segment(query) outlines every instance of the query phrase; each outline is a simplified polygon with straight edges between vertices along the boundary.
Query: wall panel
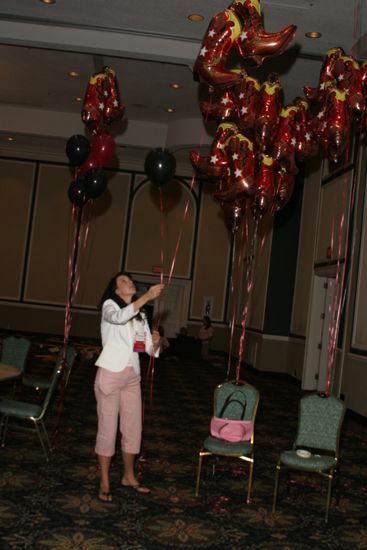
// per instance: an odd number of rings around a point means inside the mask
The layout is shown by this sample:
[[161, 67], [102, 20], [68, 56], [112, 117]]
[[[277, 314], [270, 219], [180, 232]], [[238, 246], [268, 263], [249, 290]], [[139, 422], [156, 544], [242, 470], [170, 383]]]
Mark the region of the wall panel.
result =
[[[320, 209], [315, 261], [316, 263], [328, 260], [336, 260], [344, 257], [346, 231], [345, 231], [349, 206], [349, 197], [353, 172], [351, 168], [349, 171], [322, 185], [320, 197]], [[330, 246], [333, 252], [329, 258], [327, 253]], [[342, 225], [342, 217], [344, 214], [344, 225]]]
[[367, 234], [366, 197], [364, 203], [362, 227], [361, 230], [361, 238], [359, 262], [356, 290], [356, 298], [354, 310], [353, 328], [352, 335], [352, 347], [359, 350], [367, 351], [367, 309], [366, 305], [367, 287]]
[[[127, 271], [138, 273], [152, 273], [153, 266], [161, 266], [161, 250], [163, 250], [164, 258], [163, 266], [165, 274], [168, 274], [171, 268], [178, 240], [182, 232], [173, 272], [175, 277], [190, 278], [191, 270], [196, 214], [196, 203], [193, 195], [186, 186], [178, 181], [173, 181], [162, 187], [163, 217], [160, 205], [160, 190], [148, 181], [137, 188], [131, 207], [131, 214], [129, 232], [129, 241], [126, 262]], [[188, 200], [189, 204], [186, 219], [184, 220], [184, 211]], [[163, 240], [161, 238], [161, 223], [163, 224], [162, 229]]]
[[113, 275], [121, 269], [122, 260], [126, 231], [126, 222], [129, 205], [129, 194], [131, 178], [130, 174], [115, 173], [109, 178], [108, 189], [92, 204], [89, 226], [89, 233], [86, 245], [81, 251], [80, 262], [80, 284], [75, 304], [90, 307], [96, 307], [107, 284]]
[[67, 194], [67, 190], [72, 178], [70, 169], [64, 166], [42, 165], [39, 170], [32, 232], [30, 245], [29, 260], [25, 291], [25, 300], [43, 303], [56, 304], [61, 304], [65, 303], [67, 289], [68, 255], [72, 240], [71, 207]]
[[0, 256], [2, 260], [2, 274], [0, 280], [0, 297], [7, 299], [19, 299], [21, 295], [21, 288], [23, 273], [23, 267], [26, 250], [29, 219], [35, 167], [35, 163], [25, 163], [18, 161], [12, 161], [0, 160], [1, 175], [0, 184], [0, 231], [1, 235], [0, 244]]
[[210, 313], [212, 320], [223, 320], [225, 311], [226, 289], [227, 285], [231, 235], [225, 224], [222, 210], [219, 205], [208, 191], [203, 191], [201, 198], [201, 204], [196, 253], [196, 258], [194, 269], [193, 285], [191, 307], [191, 316], [195, 318], [201, 318], [203, 314], [204, 301], [205, 297], [212, 298], [212, 309]]
[[317, 229], [318, 211], [318, 205], [320, 189], [321, 175], [321, 168], [320, 161], [316, 159], [308, 167], [304, 188], [300, 233], [299, 239], [297, 267], [294, 294], [291, 327], [291, 332], [298, 335], [305, 336], [306, 334], [311, 285], [314, 267], [314, 254]]

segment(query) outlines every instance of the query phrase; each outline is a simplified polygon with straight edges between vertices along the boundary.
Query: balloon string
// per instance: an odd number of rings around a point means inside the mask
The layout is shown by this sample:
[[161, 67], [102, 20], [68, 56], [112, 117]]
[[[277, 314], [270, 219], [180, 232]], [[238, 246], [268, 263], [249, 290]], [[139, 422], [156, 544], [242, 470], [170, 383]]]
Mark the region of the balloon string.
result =
[[329, 308], [330, 316], [329, 338], [328, 351], [327, 375], [326, 382], [326, 388], [325, 392], [327, 396], [330, 394], [332, 374], [335, 361], [337, 342], [337, 336], [339, 325], [339, 318], [341, 302], [342, 288], [344, 280], [345, 268], [345, 262], [346, 258], [344, 256], [344, 266], [341, 279], [340, 280], [341, 267], [342, 245], [342, 238], [344, 231], [345, 216], [343, 212], [340, 220], [338, 236], [338, 252], [334, 294], [331, 307]]
[[[245, 346], [246, 326], [249, 307], [249, 299], [253, 288], [254, 282], [255, 261], [258, 233], [258, 220], [255, 220], [250, 248], [250, 254], [249, 261], [247, 265], [246, 276], [246, 287], [244, 305], [242, 315], [241, 325], [242, 329], [240, 337], [238, 359], [236, 370], [236, 380], [239, 381], [240, 377], [240, 369], [244, 354]], [[264, 240], [261, 245], [261, 251], [263, 246]]]
[[[347, 259], [349, 243], [348, 235], [347, 235], [351, 217], [351, 213], [354, 207], [356, 188], [356, 178], [353, 177], [352, 187], [350, 195], [350, 201], [348, 210], [346, 207], [347, 195], [346, 191], [347, 183], [347, 177], [345, 174], [343, 185], [343, 202], [342, 213], [339, 225], [338, 252], [334, 295], [333, 300], [333, 305], [329, 307], [330, 321], [328, 335], [328, 351], [327, 370], [325, 394], [330, 395], [331, 390], [332, 376], [335, 365], [337, 342], [337, 338], [340, 325], [341, 313], [344, 307], [347, 291], [349, 275], [345, 282], [345, 275], [347, 267]], [[361, 8], [359, 0], [354, 4], [354, 38], [358, 36], [360, 29], [360, 18]], [[344, 213], [347, 209], [347, 221], [345, 233], [344, 259], [344, 263], [342, 271], [341, 281], [339, 283], [342, 249], [342, 241], [345, 218]], [[357, 152], [354, 168], [354, 171], [358, 165], [357, 160], [359, 156], [359, 140], [356, 139], [355, 147]], [[348, 146], [346, 152], [346, 158], [349, 158], [349, 153], [350, 143], [348, 140]], [[355, 55], [355, 46], [352, 51]], [[331, 248], [333, 251], [333, 242]]]
[[[186, 221], [190, 203], [190, 199], [187, 199], [184, 209], [183, 217], [180, 230], [175, 247], [174, 252], [169, 270], [165, 289], [167, 290], [171, 282], [173, 275], [179, 249], [182, 238], [184, 222]], [[160, 231], [160, 239], [161, 243], [160, 252], [160, 265], [161, 263], [160, 280], [162, 285], [164, 282], [164, 261], [165, 257], [164, 250], [164, 237], [165, 233], [164, 228], [164, 206], [162, 189], [160, 186], [160, 210], [161, 214]], [[146, 377], [145, 387], [147, 388], [150, 378], [150, 401], [152, 401], [153, 395], [154, 369], [154, 356], [150, 356]], [[155, 325], [158, 329], [161, 317], [160, 304], [160, 298], [157, 305], [157, 313]], [[191, 195], [196, 181], [196, 175], [194, 170], [193, 172], [189, 190]], [[204, 138], [204, 127], [203, 127], [199, 141], [199, 146], [202, 146]], [[147, 392], [145, 392], [143, 407], [143, 418], [144, 420], [145, 402]], [[213, 98], [210, 95], [210, 106]], [[207, 120], [209, 112], [207, 113], [206, 118]]]
[[[182, 237], [183, 233], [184, 222], [186, 221], [190, 203], [190, 199], [187, 199], [184, 209], [183, 217], [180, 230], [176, 244], [174, 253], [168, 277], [167, 286], [170, 284], [173, 274], [174, 269], [176, 262], [178, 252]], [[194, 172], [193, 174], [189, 190], [191, 195], [196, 179], [196, 176]]]
[[[179, 247], [182, 237], [183, 229], [183, 225], [186, 219], [188, 212], [190, 202], [189, 198], [185, 204], [183, 218], [179, 235], [177, 241], [174, 253], [169, 271], [167, 286], [170, 284], [175, 266]], [[196, 175], [194, 169], [193, 171], [189, 191], [192, 193], [196, 180]], [[212, 102], [212, 95], [210, 95], [209, 108], [206, 114], [205, 118], [205, 122], [207, 121], [209, 114], [210, 109]], [[203, 143], [204, 137], [204, 127], [203, 127], [199, 141], [199, 146], [201, 147]]]
[[[164, 282], [164, 262], [165, 258], [164, 249], [165, 225], [164, 212], [164, 205], [162, 189], [163, 188], [159, 187], [159, 191], [160, 217], [160, 283], [163, 284]], [[156, 331], [160, 325], [161, 315], [161, 297], [159, 297], [157, 301], [157, 313], [155, 317], [154, 325]]]
[[[329, 317], [330, 321], [328, 333], [329, 334], [328, 349], [327, 372], [325, 393], [329, 396], [331, 388], [332, 376], [335, 362], [337, 343], [337, 335], [339, 326], [338, 319], [338, 311], [341, 305], [346, 259], [346, 248], [344, 251], [344, 267], [341, 280], [340, 282], [342, 251], [342, 242], [344, 234], [345, 214], [346, 210], [347, 198], [346, 190], [348, 179], [346, 174], [343, 179], [343, 184], [342, 199], [340, 207], [341, 214], [338, 227], [338, 238], [337, 261], [334, 292], [331, 304], [329, 306]], [[346, 158], [349, 158], [349, 142], [346, 152]], [[331, 250], [334, 251], [334, 243], [332, 240]], [[334, 220], [333, 218], [332, 235], [334, 231]]]
[[[78, 249], [83, 248], [81, 249], [85, 250], [87, 245], [89, 235], [90, 227], [90, 222], [91, 218], [90, 214], [91, 210], [87, 208], [83, 212], [83, 221], [81, 227], [80, 234], [78, 238]], [[71, 303], [73, 303], [76, 296], [78, 292], [81, 274], [77, 263], [76, 266], [76, 275], [75, 273], [76, 278], [73, 291], [71, 298]]]
[[231, 263], [230, 270], [231, 274], [230, 277], [230, 301], [232, 305], [232, 315], [230, 321], [230, 337], [228, 355], [228, 363], [226, 377], [229, 378], [230, 371], [231, 367], [231, 358], [232, 346], [234, 331], [235, 320], [236, 312], [236, 306], [234, 298], [234, 270], [236, 254], [236, 243], [237, 239], [235, 234], [233, 234], [232, 239], [232, 246]]
[[360, 37], [361, 25], [361, 5], [360, 0], [356, 0], [354, 6], [354, 19], [353, 40], [353, 44], [354, 44], [352, 48], [353, 56], [356, 57], [358, 56], [357, 47], [357, 43], [359, 35]]
[[78, 213], [78, 217], [76, 220], [76, 213], [77, 209], [74, 204], [72, 207], [72, 224], [74, 228], [72, 246], [68, 261], [67, 291], [65, 312], [64, 323], [64, 353], [69, 339], [71, 320], [71, 298], [73, 291], [75, 276], [75, 261], [77, 250], [77, 245], [79, 237], [81, 221], [80, 216], [80, 212]]
[[[160, 282], [162, 285], [164, 282], [164, 243], [165, 228], [164, 217], [164, 205], [162, 189], [163, 188], [159, 187], [160, 209]], [[144, 399], [142, 408], [143, 410], [143, 424], [144, 422], [148, 383], [150, 388], [150, 402], [152, 402], [153, 394], [153, 387], [155, 367], [155, 359], [153, 355], [150, 355], [148, 367], [146, 375], [145, 384]], [[160, 325], [161, 317], [161, 298], [159, 297], [157, 301], [157, 313], [154, 320], [153, 329], [158, 330]]]
[[[348, 235], [352, 212], [354, 208], [357, 182], [357, 178], [354, 173], [351, 188], [349, 206], [347, 206], [348, 192], [347, 194], [348, 176], [346, 173], [343, 179], [342, 208], [342, 212], [339, 225], [337, 266], [335, 283], [335, 287], [332, 307], [329, 306], [330, 317], [328, 351], [327, 370], [325, 394], [330, 395], [331, 391], [332, 377], [335, 365], [338, 333], [340, 328], [341, 314], [343, 310], [346, 298], [349, 281], [349, 273], [346, 279], [347, 266], [349, 253], [349, 237]], [[360, 152], [358, 134], [355, 143], [355, 153], [354, 172], [358, 166]], [[343, 240], [344, 236], [344, 250], [342, 250]], [[340, 261], [344, 255], [344, 262]], [[349, 158], [349, 149], [346, 156]]]
[[[234, 295], [234, 269], [236, 254], [236, 243], [237, 239], [235, 231], [233, 232], [232, 247], [232, 252], [230, 272], [231, 273], [230, 280], [230, 301], [232, 308], [232, 313], [229, 324], [230, 330], [229, 334], [228, 357], [226, 378], [229, 379], [231, 369], [232, 359], [232, 354], [234, 333], [235, 321], [237, 314], [237, 302]], [[243, 250], [244, 240], [245, 233], [248, 237], [247, 218], [246, 216], [245, 221], [242, 225], [241, 229], [240, 250]], [[236, 280], [239, 280], [241, 265], [242, 254], [238, 254], [237, 259]]]
[[[74, 227], [73, 237], [73, 241], [68, 261], [68, 275], [67, 294], [64, 321], [64, 326], [63, 347], [61, 361], [62, 373], [67, 365], [67, 348], [69, 340], [71, 328], [71, 309], [78, 279], [78, 267], [77, 267], [83, 222], [83, 205], [77, 209], [73, 204], [72, 211], [72, 223]], [[62, 381], [59, 400], [57, 406], [57, 417], [55, 426], [55, 433], [58, 431], [64, 407], [68, 377], [67, 375]]]

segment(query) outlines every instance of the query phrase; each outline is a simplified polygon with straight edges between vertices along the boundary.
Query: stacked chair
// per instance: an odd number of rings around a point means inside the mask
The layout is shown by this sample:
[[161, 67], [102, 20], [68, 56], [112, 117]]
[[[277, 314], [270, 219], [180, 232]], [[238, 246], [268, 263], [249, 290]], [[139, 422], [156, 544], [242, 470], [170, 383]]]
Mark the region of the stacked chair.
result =
[[[5, 441], [10, 419], [17, 421], [18, 427], [28, 431], [32, 431], [37, 434], [47, 461], [49, 461], [51, 455], [52, 449], [51, 443], [45, 426], [44, 419], [59, 383], [61, 375], [68, 378], [76, 357], [76, 349], [72, 346], [68, 346], [64, 359], [62, 351], [58, 356], [51, 377], [43, 381], [42, 388], [47, 390], [41, 404], [15, 400], [4, 400], [0, 402], [0, 438], [1, 446], [5, 447]], [[31, 423], [31, 426], [19, 426], [18, 421], [22, 423]]]
[[24, 374], [31, 343], [27, 338], [21, 337], [10, 336], [3, 339], [1, 353], [0, 362], [6, 365], [10, 365], [15, 367], [20, 370], [20, 374]]

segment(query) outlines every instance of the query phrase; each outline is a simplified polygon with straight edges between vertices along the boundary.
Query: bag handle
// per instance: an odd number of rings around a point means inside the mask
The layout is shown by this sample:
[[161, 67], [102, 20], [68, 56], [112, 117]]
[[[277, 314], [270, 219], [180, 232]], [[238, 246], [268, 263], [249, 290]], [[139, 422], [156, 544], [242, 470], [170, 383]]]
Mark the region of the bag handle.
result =
[[[229, 395], [228, 395], [222, 407], [218, 416], [223, 419], [223, 415], [227, 407], [230, 403], [231, 402], [235, 402], [241, 405], [242, 407], [242, 412], [240, 420], [244, 420], [245, 413], [246, 409], [246, 403], [247, 402], [243, 403], [237, 399], [232, 399], [233, 396], [236, 392], [236, 390]], [[238, 394], [238, 389], [237, 392]]]

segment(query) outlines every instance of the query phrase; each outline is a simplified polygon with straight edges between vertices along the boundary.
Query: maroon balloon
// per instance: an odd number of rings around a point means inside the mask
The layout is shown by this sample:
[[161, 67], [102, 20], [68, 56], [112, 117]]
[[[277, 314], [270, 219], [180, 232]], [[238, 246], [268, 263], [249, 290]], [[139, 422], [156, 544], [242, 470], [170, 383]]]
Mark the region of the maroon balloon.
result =
[[91, 157], [96, 161], [96, 165], [101, 167], [106, 165], [111, 161], [115, 154], [116, 149], [116, 145], [114, 140], [112, 136], [106, 133], [102, 133], [104, 134], [97, 135], [93, 140], [91, 144]]
[[92, 169], [97, 168], [102, 166], [97, 162], [97, 159], [93, 156], [92, 152], [91, 152], [86, 161], [78, 168], [78, 172], [79, 174], [83, 174], [87, 172]]

